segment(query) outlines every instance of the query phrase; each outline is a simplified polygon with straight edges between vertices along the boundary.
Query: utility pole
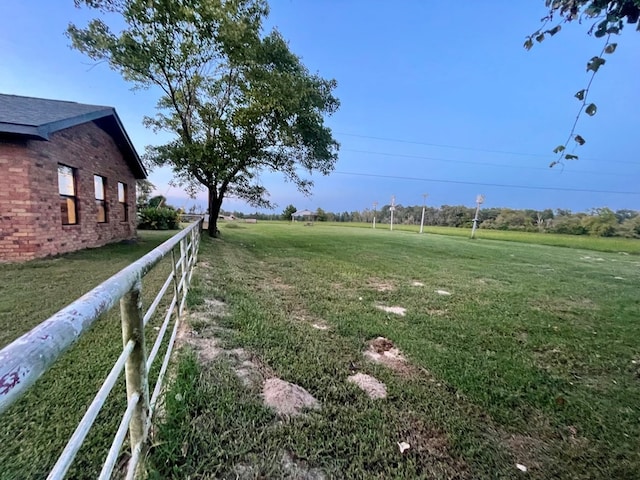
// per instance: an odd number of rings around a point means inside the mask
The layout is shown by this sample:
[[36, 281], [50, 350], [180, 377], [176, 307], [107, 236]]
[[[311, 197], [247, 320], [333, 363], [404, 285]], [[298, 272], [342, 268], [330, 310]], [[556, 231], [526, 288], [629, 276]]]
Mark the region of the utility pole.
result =
[[423, 197], [423, 204], [421, 220], [420, 231], [419, 233], [422, 234], [423, 232], [424, 221], [425, 215], [426, 203], [426, 199], [428, 196], [427, 192], [422, 195]]
[[474, 219], [473, 220], [473, 225], [471, 235], [471, 239], [474, 239], [475, 233], [479, 219], [478, 218], [480, 207], [480, 206], [484, 201], [484, 195], [480, 194], [476, 196], [476, 202], [477, 206]]
[[390, 211], [390, 231], [394, 230], [393, 229], [393, 223], [395, 207], [395, 196], [392, 196], [391, 199], [391, 205], [389, 209]]
[[377, 228], [376, 227], [376, 210], [378, 203], [379, 202], [375, 201], [373, 203], [374, 214], [373, 219], [373, 229]]

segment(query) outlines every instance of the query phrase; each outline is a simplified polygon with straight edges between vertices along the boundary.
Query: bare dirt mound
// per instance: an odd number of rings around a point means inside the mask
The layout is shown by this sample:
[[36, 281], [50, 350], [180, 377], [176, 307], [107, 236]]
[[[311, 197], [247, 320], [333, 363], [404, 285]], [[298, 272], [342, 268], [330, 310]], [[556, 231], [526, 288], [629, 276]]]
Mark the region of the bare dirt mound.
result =
[[401, 351], [395, 347], [392, 341], [383, 337], [378, 337], [369, 343], [368, 349], [364, 352], [364, 356], [370, 360], [376, 363], [382, 364], [400, 373], [410, 373], [411, 369]]
[[309, 409], [316, 410], [320, 409], [320, 403], [308, 392], [304, 388], [277, 378], [270, 378], [264, 382], [262, 395], [265, 404], [273, 409], [280, 415], [294, 416], [302, 414], [305, 409]]
[[381, 399], [386, 398], [387, 394], [386, 385], [375, 378], [366, 374], [358, 373], [348, 377], [347, 381], [356, 385], [366, 393], [371, 399]]

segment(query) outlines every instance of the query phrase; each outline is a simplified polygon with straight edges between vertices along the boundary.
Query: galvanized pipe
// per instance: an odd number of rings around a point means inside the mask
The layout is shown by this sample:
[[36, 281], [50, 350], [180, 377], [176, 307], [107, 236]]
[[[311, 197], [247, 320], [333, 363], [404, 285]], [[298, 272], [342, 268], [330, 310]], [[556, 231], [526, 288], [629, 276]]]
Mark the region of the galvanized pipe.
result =
[[62, 479], [66, 473], [90, 429], [106, 399], [116, 382], [124, 366], [135, 346], [135, 342], [129, 341], [125, 346], [117, 361], [77, 427], [47, 478], [47, 480]]
[[95, 288], [4, 348], [0, 352], [0, 415], [30, 387], [71, 345], [96, 322], [100, 315], [109, 310], [141, 278], [193, 230], [199, 228], [200, 220], [179, 233]]
[[123, 416], [102, 469], [98, 480], [109, 480], [114, 467], [119, 455], [119, 453], [128, 430], [129, 422], [133, 414], [137, 404], [140, 398], [140, 394], [135, 394], [129, 399], [127, 408]]
[[157, 353], [159, 350], [167, 328], [171, 318], [172, 314], [177, 302], [175, 296], [174, 296], [168, 309], [166, 315], [155, 342], [153, 347], [147, 359], [147, 371], [149, 371]]

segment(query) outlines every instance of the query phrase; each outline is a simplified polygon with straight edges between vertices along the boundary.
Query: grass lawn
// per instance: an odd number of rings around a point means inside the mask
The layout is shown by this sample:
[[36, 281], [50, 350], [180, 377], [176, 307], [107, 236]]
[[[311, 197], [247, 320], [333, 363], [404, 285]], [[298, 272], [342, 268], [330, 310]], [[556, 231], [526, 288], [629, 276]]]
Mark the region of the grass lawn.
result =
[[[462, 237], [318, 225], [308, 229], [301, 225], [261, 223], [254, 225], [221, 225], [222, 240], [203, 239], [192, 299], [192, 310], [200, 313], [194, 330], [207, 330], [205, 298], [225, 301], [230, 315], [211, 317], [222, 330], [220, 342], [228, 348], [241, 347], [250, 352], [265, 371], [305, 388], [321, 402], [322, 410], [282, 421], [260, 403], [260, 387], [244, 388], [226, 356], [202, 366], [186, 348], [182, 352], [162, 423], [157, 428], [149, 458], [150, 478], [234, 478], [242, 471], [247, 478], [277, 478], [285, 475], [283, 453], [309, 468], [321, 469], [328, 478], [514, 478], [524, 475], [515, 464], [527, 466], [529, 478], [638, 478], [640, 467], [640, 321], [640, 256], [481, 238], [474, 242]], [[412, 368], [398, 372], [362, 358], [368, 342], [380, 335], [389, 339], [403, 352]], [[370, 374], [386, 384], [389, 397], [373, 401], [345, 379], [355, 371]], [[405, 307], [406, 317], [383, 312], [376, 305]], [[405, 441], [412, 446], [401, 455], [397, 442]], [[318, 321], [330, 327], [325, 332], [311, 327]]]
[[[640, 240], [620, 237], [600, 237], [585, 235], [574, 235], [532, 232], [483, 229], [478, 229], [475, 236], [479, 239], [487, 239], [508, 241], [574, 248], [578, 248], [606, 252], [620, 252], [640, 254]], [[423, 231], [427, 234], [432, 233], [440, 235], [456, 236], [470, 238], [471, 228], [461, 228], [434, 226], [425, 226]], [[419, 225], [401, 225], [394, 225], [394, 231], [419, 232]], [[341, 223], [333, 222], [324, 225], [343, 226], [350, 226], [362, 228], [372, 228], [371, 224], [365, 223]], [[389, 230], [389, 224], [378, 224], [376, 229]]]
[[[3, 414], [0, 432], [0, 479], [38, 479], [46, 477], [122, 349], [121, 329], [117, 305], [96, 323], [93, 328], [44, 375], [25, 396]], [[133, 245], [114, 244], [103, 247], [25, 263], [0, 266], [0, 343], [3, 347], [178, 232], [141, 232], [139, 241]], [[125, 407], [125, 396], [122, 381], [114, 389], [97, 422], [67, 478], [96, 478]], [[170, 263], [162, 261], [142, 282], [146, 307], [168, 274]]]

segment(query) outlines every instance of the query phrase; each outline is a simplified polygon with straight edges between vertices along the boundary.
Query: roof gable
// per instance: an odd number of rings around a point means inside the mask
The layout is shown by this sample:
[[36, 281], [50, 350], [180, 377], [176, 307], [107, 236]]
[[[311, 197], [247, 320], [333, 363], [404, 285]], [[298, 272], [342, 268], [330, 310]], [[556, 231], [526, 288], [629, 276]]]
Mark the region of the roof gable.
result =
[[60, 130], [93, 121], [113, 138], [130, 167], [136, 178], [141, 179], [148, 177], [146, 171], [114, 108], [112, 107], [82, 104], [74, 102], [0, 94], [0, 133], [36, 138], [48, 141], [50, 134]]

